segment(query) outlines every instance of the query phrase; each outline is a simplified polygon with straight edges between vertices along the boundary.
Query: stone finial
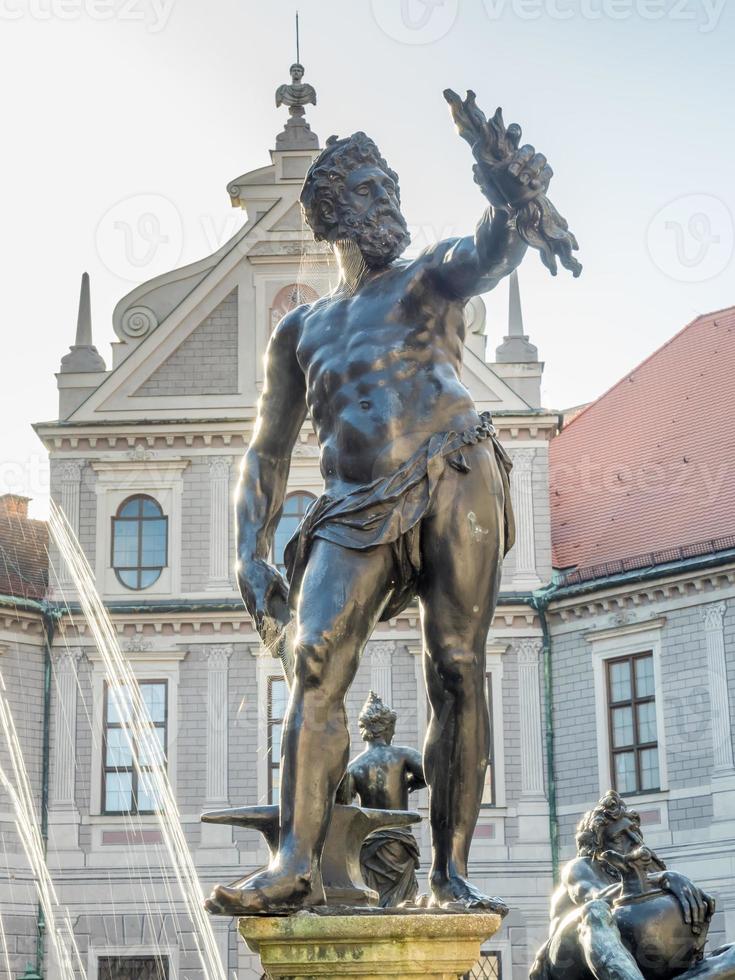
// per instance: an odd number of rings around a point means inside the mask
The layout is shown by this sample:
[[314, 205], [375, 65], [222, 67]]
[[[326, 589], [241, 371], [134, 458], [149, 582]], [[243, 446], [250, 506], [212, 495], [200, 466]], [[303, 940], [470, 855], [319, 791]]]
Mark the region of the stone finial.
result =
[[503, 342], [496, 350], [496, 361], [503, 363], [532, 363], [538, 361], [538, 352], [537, 347], [529, 342], [528, 337], [524, 333], [519, 284], [517, 271], [512, 271], [509, 282], [509, 300], [508, 333], [504, 338]]
[[70, 352], [61, 359], [60, 373], [78, 373], [103, 372], [107, 369], [104, 360], [93, 344], [92, 335], [90, 293], [90, 281], [88, 272], [82, 274], [75, 343], [70, 348]]

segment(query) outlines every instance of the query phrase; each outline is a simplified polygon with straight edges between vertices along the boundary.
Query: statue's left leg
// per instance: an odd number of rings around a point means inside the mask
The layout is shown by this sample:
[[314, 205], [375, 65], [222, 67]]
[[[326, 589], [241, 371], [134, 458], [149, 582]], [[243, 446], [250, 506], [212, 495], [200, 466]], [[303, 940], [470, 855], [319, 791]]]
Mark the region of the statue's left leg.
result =
[[433, 843], [431, 880], [432, 900], [435, 904], [459, 903], [466, 906], [506, 910], [502, 902], [483, 895], [467, 881], [468, 854], [482, 798], [489, 748], [489, 717], [486, 697], [485, 646], [499, 587], [503, 545], [503, 489], [493, 450], [487, 443], [480, 443], [465, 452], [472, 470], [464, 474], [448, 468], [439, 481], [429, 515], [424, 520], [421, 533], [422, 577], [420, 592], [426, 675], [431, 714], [424, 750], [424, 765], [430, 792], [430, 815]]

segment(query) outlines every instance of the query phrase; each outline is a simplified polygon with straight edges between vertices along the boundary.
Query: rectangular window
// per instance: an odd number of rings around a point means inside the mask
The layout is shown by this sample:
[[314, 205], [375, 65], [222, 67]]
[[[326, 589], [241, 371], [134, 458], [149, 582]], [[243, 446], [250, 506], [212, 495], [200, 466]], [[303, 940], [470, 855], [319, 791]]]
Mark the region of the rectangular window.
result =
[[494, 729], [492, 673], [486, 673], [486, 694], [489, 713], [490, 729], [490, 740], [488, 756], [488, 766], [486, 771], [482, 802], [482, 807], [490, 807], [496, 805], [494, 750]]
[[169, 974], [169, 962], [167, 956], [137, 956], [109, 957], [103, 956], [98, 958], [98, 980], [168, 980]]
[[272, 676], [268, 680], [267, 729], [268, 804], [278, 804], [280, 796], [280, 775], [281, 743], [283, 726], [289, 695], [287, 684], [283, 677]]
[[464, 975], [463, 980], [502, 980], [502, 963], [500, 953], [495, 951], [483, 951], [480, 955], [480, 959], [473, 969]]
[[102, 811], [106, 814], [142, 814], [156, 812], [157, 806], [152, 787], [147, 779], [141, 779], [140, 773], [152, 772], [166, 768], [167, 736], [167, 680], [141, 680], [139, 684], [141, 696], [150, 716], [151, 724], [143, 725], [133, 717], [129, 688], [123, 685], [118, 686], [118, 697], [112, 696], [109, 685], [105, 682], [103, 715], [104, 723], [103, 740]]
[[649, 652], [607, 660], [607, 690], [611, 768], [614, 787], [621, 795], [659, 790], [660, 783], [653, 654]]

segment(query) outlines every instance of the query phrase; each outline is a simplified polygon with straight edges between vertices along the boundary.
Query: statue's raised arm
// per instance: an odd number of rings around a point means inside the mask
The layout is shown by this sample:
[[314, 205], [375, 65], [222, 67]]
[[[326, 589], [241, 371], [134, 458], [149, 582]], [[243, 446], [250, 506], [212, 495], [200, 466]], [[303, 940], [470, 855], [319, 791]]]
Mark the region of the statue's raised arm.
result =
[[578, 250], [578, 243], [568, 224], [545, 194], [553, 173], [545, 157], [529, 145], [520, 146], [522, 132], [520, 126], [512, 124], [506, 128], [500, 107], [489, 120], [475, 103], [475, 92], [468, 91], [464, 100], [450, 88], [443, 91], [459, 133], [470, 145], [476, 161], [474, 168], [475, 180], [494, 208], [507, 211], [515, 220], [517, 231], [524, 242], [540, 251], [542, 260], [553, 276], [557, 274], [557, 259], [577, 278], [583, 267], [571, 252]]

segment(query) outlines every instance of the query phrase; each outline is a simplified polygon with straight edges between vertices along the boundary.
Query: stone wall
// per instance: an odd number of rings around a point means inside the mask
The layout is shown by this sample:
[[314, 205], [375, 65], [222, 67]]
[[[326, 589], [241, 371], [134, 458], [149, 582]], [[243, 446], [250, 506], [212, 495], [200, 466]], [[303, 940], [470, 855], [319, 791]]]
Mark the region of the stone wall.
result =
[[153, 396], [162, 397], [180, 394], [195, 395], [236, 393], [238, 389], [238, 347], [237, 290], [233, 290], [211, 314], [202, 322], [164, 363], [160, 366], [136, 392], [136, 396]]

